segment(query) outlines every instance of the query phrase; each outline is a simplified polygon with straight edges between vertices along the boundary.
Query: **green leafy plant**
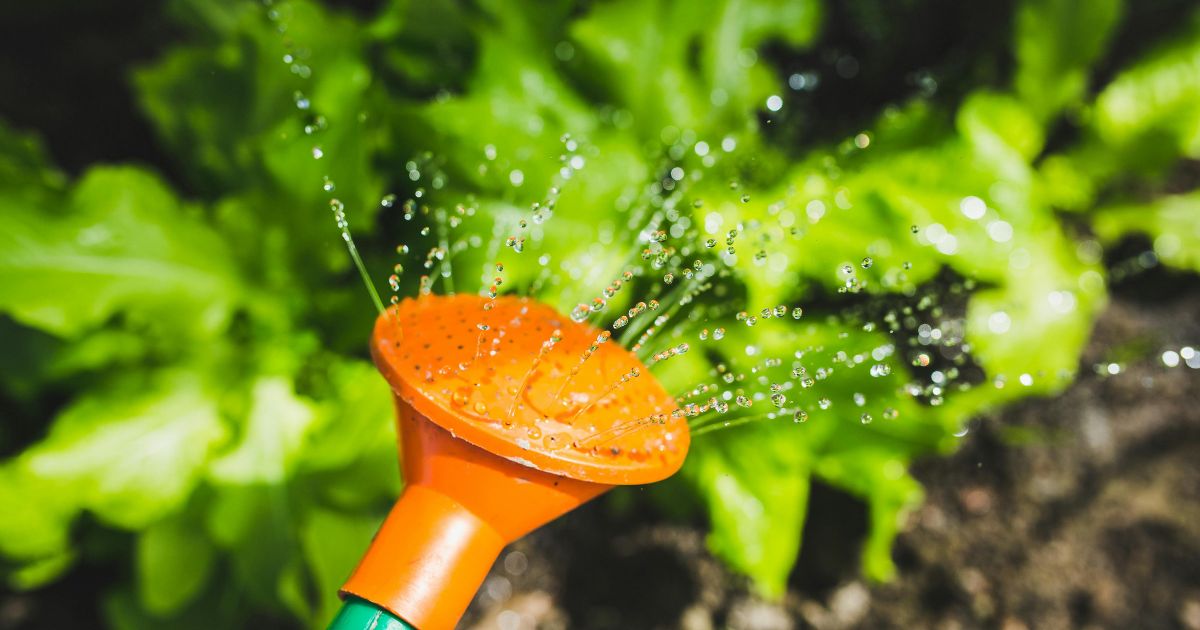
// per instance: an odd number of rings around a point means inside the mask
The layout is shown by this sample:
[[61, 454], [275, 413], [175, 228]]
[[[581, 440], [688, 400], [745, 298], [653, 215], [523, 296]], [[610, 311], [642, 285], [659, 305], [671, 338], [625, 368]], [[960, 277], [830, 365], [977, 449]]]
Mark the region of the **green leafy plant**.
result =
[[[815, 1], [724, 0], [702, 9], [685, 2], [389, 3], [370, 20], [299, 0], [270, 4], [175, 1], [169, 11], [190, 36], [131, 77], [140, 105], [183, 174], [184, 195], [145, 167], [96, 165], [72, 180], [53, 168], [33, 136], [0, 128], [0, 295], [3, 390], [19, 418], [48, 418], [37, 441], [11, 445], [0, 474], [0, 548], [10, 585], [28, 590], [50, 583], [93, 554], [129, 568], [133, 582], [113, 584], [103, 608], [113, 626], [231, 627], [247, 622], [246, 610], [320, 627], [334, 613], [337, 590], [399, 489], [389, 393], [364, 355], [372, 315], [329, 217], [330, 194], [344, 204], [371, 269], [390, 269], [394, 244], [437, 222], [424, 213], [407, 222], [380, 200], [388, 191], [429, 202], [432, 216], [461, 202], [472, 208], [460, 230], [483, 239], [510, 227], [561, 178], [562, 135], [580, 139], [586, 164], [564, 184], [538, 250], [584, 276], [540, 278], [537, 265], [513, 268], [507, 281], [567, 310], [619, 275], [628, 255], [624, 218], [673, 167], [708, 173], [689, 185], [691, 221], [758, 221], [773, 240], [766, 267], [744, 254], [734, 264], [736, 295], [717, 296], [746, 306], [804, 303], [808, 311], [802, 326], [771, 320], [732, 329], [711, 356], [691, 353], [660, 377], [678, 391], [708, 376], [715, 361], [745, 372], [753, 363], [745, 348], [782, 356], [802, 347], [832, 363], [901, 343], [891, 372], [870, 378], [862, 361], [834, 370], [820, 385], [834, 406], [803, 425], [775, 418], [698, 435], [685, 469], [658, 501], [708, 518], [710, 549], [769, 596], [780, 596], [799, 551], [810, 485], [817, 478], [862, 498], [871, 510], [863, 571], [877, 580], [892, 576], [891, 541], [922, 491], [906, 469], [915, 456], [951, 450], [966, 419], [1019, 398], [1054, 393], [1067, 384], [1106, 292], [1102, 247], [1145, 232], [1162, 263], [1200, 271], [1196, 192], [1168, 190], [1165, 181], [1181, 161], [1200, 159], [1200, 13], [1169, 39], [1127, 56], [1112, 77], [1099, 73], [1132, 2], [1021, 1], [1013, 19], [1011, 77], [966, 79], [951, 96], [920, 83], [841, 138], [798, 140], [816, 113], [788, 73], [819, 44], [828, 7]], [[973, 388], [941, 388], [916, 357], [939, 346], [859, 325], [848, 312], [876, 305], [959, 322], [955, 368], [977, 372]], [[456, 291], [480, 290], [477, 273], [494, 258], [476, 248], [454, 254]], [[869, 282], [856, 305], [837, 297], [847, 263]], [[865, 425], [856, 394], [892, 416]], [[928, 295], [945, 299], [945, 317], [920, 303]], [[852, 3], [865, 15], [884, 15], [873, 3]], [[906, 263], [903, 282], [887, 274]]]

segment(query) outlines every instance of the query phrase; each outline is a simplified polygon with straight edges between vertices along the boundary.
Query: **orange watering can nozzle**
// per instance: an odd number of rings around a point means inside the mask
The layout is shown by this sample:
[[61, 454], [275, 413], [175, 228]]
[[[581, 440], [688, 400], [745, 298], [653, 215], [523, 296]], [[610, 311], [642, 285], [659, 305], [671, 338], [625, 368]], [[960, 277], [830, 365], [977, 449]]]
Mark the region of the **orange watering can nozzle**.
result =
[[668, 477], [681, 466], [690, 442], [686, 421], [673, 399], [636, 358], [594, 327], [574, 321], [533, 300], [505, 297], [492, 300], [476, 296], [425, 296], [395, 305], [377, 319], [371, 347], [375, 361], [395, 392], [406, 486], [359, 565], [343, 587], [342, 594], [368, 601], [421, 630], [452, 629], [505, 545], [616, 485], [651, 483]]

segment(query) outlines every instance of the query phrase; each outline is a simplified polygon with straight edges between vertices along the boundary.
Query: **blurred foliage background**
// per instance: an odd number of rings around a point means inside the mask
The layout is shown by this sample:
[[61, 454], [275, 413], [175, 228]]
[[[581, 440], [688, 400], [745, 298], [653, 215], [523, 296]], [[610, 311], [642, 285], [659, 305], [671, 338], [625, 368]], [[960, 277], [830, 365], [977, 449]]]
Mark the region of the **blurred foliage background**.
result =
[[[731, 330], [725, 360], [737, 366], [748, 342], [773, 352], [810, 344], [853, 353], [885, 343], [888, 336], [823, 316], [846, 311], [836, 269], [864, 258], [913, 262], [908, 291], [877, 281], [859, 305], [911, 306], [931, 295], [959, 326], [959, 356], [975, 386], [924, 399], [904, 395], [904, 386], [932, 373], [903, 359], [887, 379], [840, 371], [821, 387], [845, 399], [858, 392], [897, 410], [898, 420], [863, 425], [848, 402], [805, 424], [753, 423], [698, 439], [681, 476], [649, 492], [618, 494], [612, 507], [708, 522], [710, 549], [769, 596], [779, 596], [799, 550], [810, 481], [816, 477], [866, 500], [871, 524], [862, 566], [873, 579], [891, 576], [891, 538], [922, 492], [905, 468], [914, 456], [951, 450], [966, 418], [1020, 397], [1051, 394], [1067, 385], [1106, 291], [1105, 253], [1133, 233], [1146, 236], [1153, 248], [1122, 268], [1163, 264], [1200, 272], [1200, 192], [1192, 188], [1200, 152], [1200, 11], [1179, 0], [1027, 0], [993, 3], [778, 0], [557, 2], [278, 2], [174, 0], [164, 3], [49, 2], [0, 8], [0, 558], [8, 587], [81, 600], [79, 613], [116, 628], [322, 626], [337, 608], [336, 591], [400, 489], [389, 395], [364, 351], [373, 314], [331, 223], [328, 187], [334, 186], [372, 270], [390, 269], [396, 244], [419, 229], [379, 203], [385, 194], [430, 194], [435, 205], [470, 200], [479, 213], [463, 229], [487, 236], [545, 193], [557, 172], [562, 133], [582, 139], [589, 164], [565, 189], [539, 249], [591, 270], [587, 278], [550, 281], [540, 294], [566, 309], [616, 275], [627, 252], [600, 244], [608, 219], [676, 165], [698, 165], [707, 151], [737, 147], [692, 193], [713, 202], [695, 216], [733, 212], [727, 181], [735, 178], [750, 197], [736, 216], [770, 222], [786, 207], [804, 229], [766, 274], [745, 261], [739, 298], [749, 306], [804, 303], [812, 325]], [[707, 371], [702, 356], [664, 378], [679, 389]]]

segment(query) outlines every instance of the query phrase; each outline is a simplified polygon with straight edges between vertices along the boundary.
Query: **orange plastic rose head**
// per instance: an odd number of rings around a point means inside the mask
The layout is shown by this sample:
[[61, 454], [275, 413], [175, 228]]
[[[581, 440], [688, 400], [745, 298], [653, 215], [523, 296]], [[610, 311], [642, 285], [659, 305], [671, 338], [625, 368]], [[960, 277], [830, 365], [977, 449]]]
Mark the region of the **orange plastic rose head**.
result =
[[652, 483], [670, 476], [682, 465], [690, 442], [687, 425], [674, 400], [636, 357], [596, 328], [571, 319], [536, 301], [512, 297], [425, 296], [396, 304], [377, 320], [372, 343], [373, 357], [396, 395], [406, 488], [343, 591], [376, 603], [421, 629], [453, 628], [504, 545], [616, 485]]

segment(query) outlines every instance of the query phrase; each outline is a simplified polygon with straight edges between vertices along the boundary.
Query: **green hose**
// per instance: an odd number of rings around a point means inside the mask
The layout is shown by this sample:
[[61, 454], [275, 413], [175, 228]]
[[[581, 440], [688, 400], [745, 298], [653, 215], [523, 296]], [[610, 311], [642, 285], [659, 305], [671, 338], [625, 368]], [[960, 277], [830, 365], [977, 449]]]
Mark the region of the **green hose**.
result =
[[328, 630], [415, 630], [415, 628], [386, 610], [360, 598], [349, 596], [345, 601], [341, 609], [328, 628]]

